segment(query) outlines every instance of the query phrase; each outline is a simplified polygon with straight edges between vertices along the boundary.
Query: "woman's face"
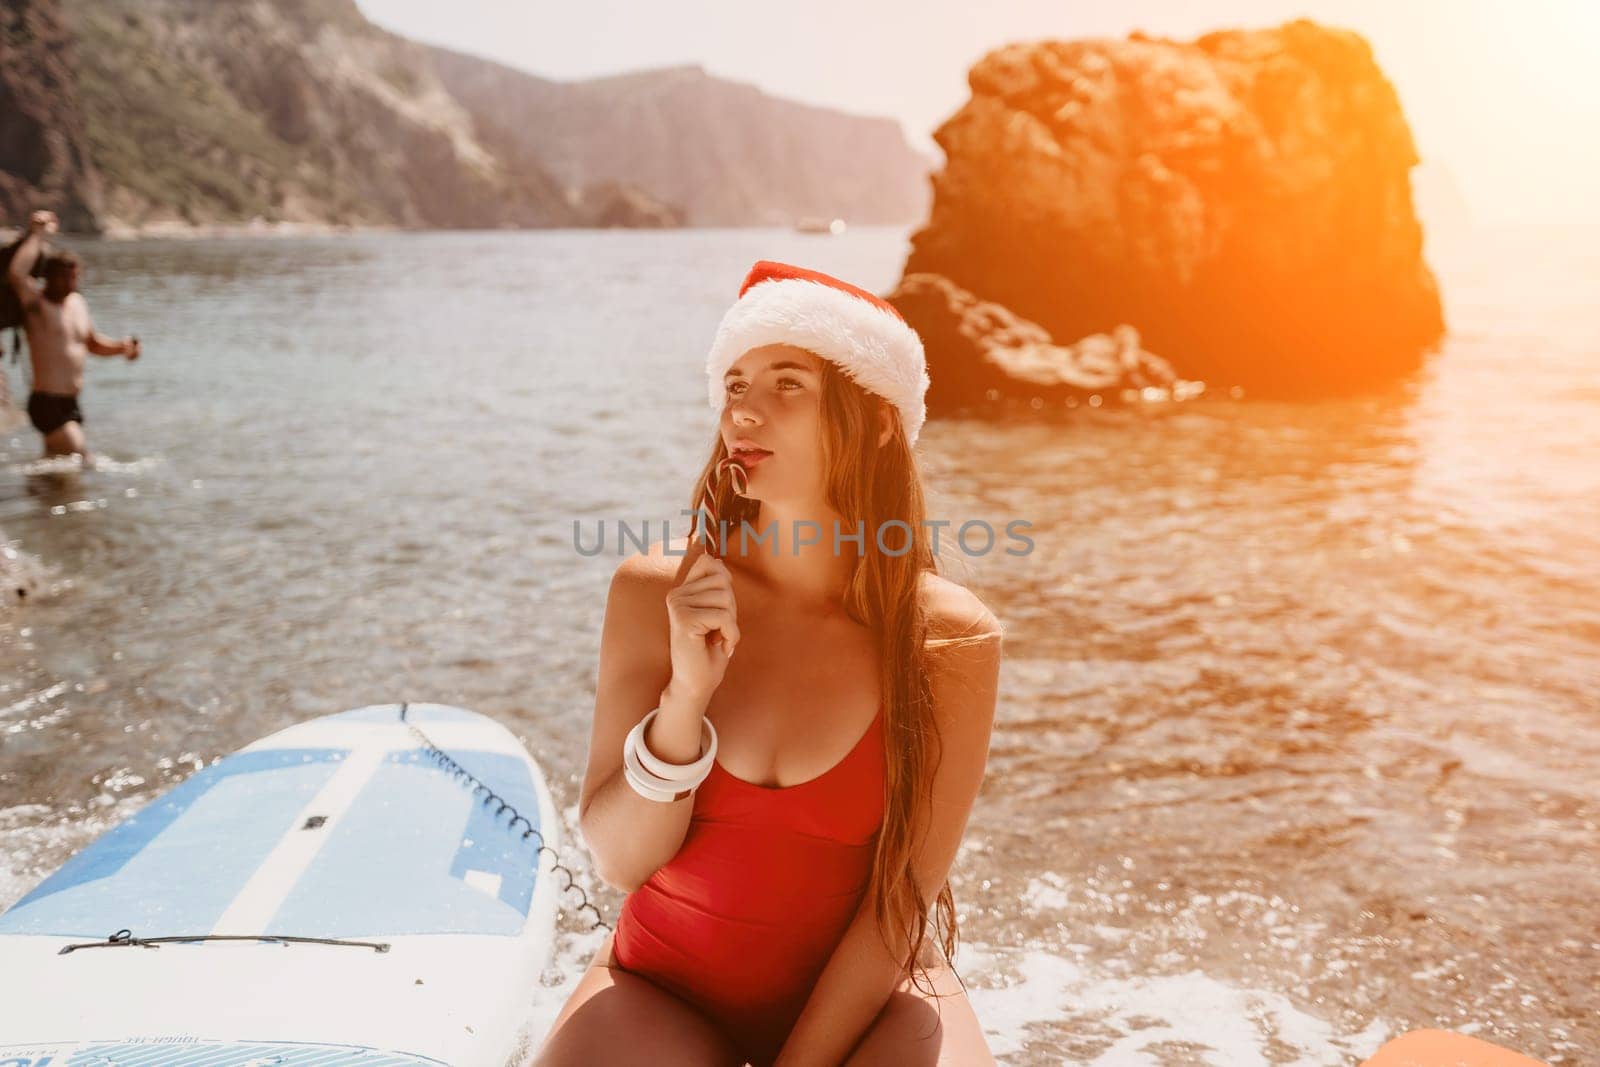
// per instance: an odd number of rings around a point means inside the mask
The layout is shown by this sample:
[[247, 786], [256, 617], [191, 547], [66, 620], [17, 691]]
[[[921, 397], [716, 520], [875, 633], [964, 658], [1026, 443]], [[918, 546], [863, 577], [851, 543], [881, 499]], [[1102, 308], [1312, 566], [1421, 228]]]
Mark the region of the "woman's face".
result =
[[[781, 344], [754, 348], [744, 353], [727, 372], [724, 382], [725, 399], [719, 429], [730, 454], [743, 459], [748, 475], [747, 498], [806, 508], [825, 497], [821, 453], [821, 358], [803, 349]], [[748, 454], [742, 452], [748, 445], [762, 451]]]

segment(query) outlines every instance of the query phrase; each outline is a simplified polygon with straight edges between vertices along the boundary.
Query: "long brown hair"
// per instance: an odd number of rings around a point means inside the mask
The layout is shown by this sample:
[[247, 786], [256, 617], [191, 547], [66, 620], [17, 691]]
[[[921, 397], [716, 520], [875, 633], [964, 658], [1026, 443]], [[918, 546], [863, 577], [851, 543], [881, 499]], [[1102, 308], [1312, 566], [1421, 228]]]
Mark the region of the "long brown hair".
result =
[[[830, 360], [821, 361], [821, 449], [829, 505], [842, 516], [841, 536], [855, 533], [865, 524], [860, 561], [853, 571], [843, 602], [848, 616], [873, 632], [878, 651], [886, 761], [885, 810], [867, 893], [886, 944], [892, 946], [902, 936], [908, 947], [901, 972], [928, 977], [920, 958], [928, 935], [930, 903], [924, 898], [914, 876], [913, 855], [931, 812], [932, 783], [942, 752], [930, 685], [931, 650], [979, 640], [931, 633], [921, 594], [923, 572], [938, 572], [937, 561], [926, 530], [923, 490], [914, 457], [897, 418], [889, 441], [878, 447], [880, 399], [849, 380]], [[728, 479], [713, 483], [718, 544], [732, 542], [747, 521], [754, 525], [760, 505], [735, 493]], [[959, 935], [953, 896], [947, 880], [934, 900], [934, 939], [947, 962], [953, 962]], [[702, 508], [701, 490], [728, 454], [720, 433], [698, 482], [691, 512]]]

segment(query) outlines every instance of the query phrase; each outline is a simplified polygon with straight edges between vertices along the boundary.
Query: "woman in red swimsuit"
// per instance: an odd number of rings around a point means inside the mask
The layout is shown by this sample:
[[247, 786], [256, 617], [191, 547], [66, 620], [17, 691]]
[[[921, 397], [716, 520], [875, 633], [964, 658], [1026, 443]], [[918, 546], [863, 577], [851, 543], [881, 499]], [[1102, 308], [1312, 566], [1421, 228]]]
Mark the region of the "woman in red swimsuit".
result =
[[[537, 1064], [800, 1067], [994, 1063], [951, 960], [958, 936], [948, 876], [984, 772], [996, 698], [1002, 628], [975, 595], [938, 575], [912, 449], [923, 422], [927, 377], [921, 341], [893, 308], [878, 297], [827, 275], [764, 261], [753, 268], [720, 326], [707, 363], [711, 405], [721, 412], [717, 437], [700, 485], [713, 485], [715, 524], [694, 539], [623, 560], [611, 582], [603, 631], [590, 755], [579, 806], [581, 829], [602, 880], [628, 893], [613, 932], [561, 1011], [537, 1058]], [[743, 485], [716, 478], [731, 459], [744, 469]]]

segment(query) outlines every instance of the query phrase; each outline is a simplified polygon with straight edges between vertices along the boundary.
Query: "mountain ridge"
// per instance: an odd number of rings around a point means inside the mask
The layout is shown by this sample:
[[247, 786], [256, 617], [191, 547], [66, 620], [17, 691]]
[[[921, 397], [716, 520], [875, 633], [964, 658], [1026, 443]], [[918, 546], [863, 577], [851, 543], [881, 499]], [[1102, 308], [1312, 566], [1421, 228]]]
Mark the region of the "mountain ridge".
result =
[[493, 60], [438, 46], [426, 46], [442, 81], [472, 114], [484, 139], [501, 144], [538, 137], [542, 161], [559, 180], [575, 183], [628, 179], [684, 209], [690, 225], [788, 225], [804, 217], [843, 217], [852, 222], [906, 224], [924, 218], [930, 197], [928, 176], [936, 163], [909, 146], [897, 120], [849, 113], [773, 95], [755, 85], [714, 76], [698, 64], [684, 64], [561, 82]]
[[9, 0], [0, 21], [0, 106], [0, 154], [0, 214], [15, 222], [37, 207], [60, 208], [70, 229], [92, 232], [170, 232], [325, 227], [478, 228], [791, 224], [804, 216], [843, 217], [854, 222], [913, 222], [926, 207], [932, 162], [912, 151], [895, 121], [850, 115], [767, 95], [756, 87], [713, 77], [697, 64], [624, 72], [582, 82], [562, 82], [409, 40], [369, 21], [351, 0]]

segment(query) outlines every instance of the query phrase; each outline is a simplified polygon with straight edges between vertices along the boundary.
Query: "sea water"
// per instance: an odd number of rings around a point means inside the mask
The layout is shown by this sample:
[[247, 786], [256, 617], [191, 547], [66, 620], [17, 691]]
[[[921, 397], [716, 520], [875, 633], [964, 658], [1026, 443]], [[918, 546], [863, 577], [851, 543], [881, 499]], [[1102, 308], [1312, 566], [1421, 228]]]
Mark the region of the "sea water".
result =
[[[1009, 628], [987, 776], [952, 876], [963, 936], [957, 964], [995, 1053], [1005, 1064], [1347, 1064], [1416, 1026], [1461, 1030], [1563, 1064], [1600, 1045], [1600, 391], [1600, 234], [1507, 229], [1429, 243], [1451, 333], [1420, 375], [1373, 396], [1287, 405], [1211, 389], [1194, 401], [1001, 419], [933, 420], [918, 445], [933, 518], [1029, 523], [1030, 553], [944, 551], [946, 574], [976, 589]], [[82, 401], [97, 470], [45, 461], [26, 422], [0, 438], [0, 533], [33, 576], [29, 597], [0, 611], [0, 906], [10, 903], [94, 836], [207, 762], [298, 720], [372, 702], [436, 700], [474, 708], [509, 723], [545, 767], [567, 826], [563, 857], [612, 923], [621, 897], [598, 880], [575, 832], [605, 591], [618, 557], [576, 552], [573, 524], [680, 520], [715, 430], [701, 365], [718, 319], [754, 259], [800, 261], [886, 292], [904, 263], [906, 229], [854, 229], [839, 238], [766, 231], [468, 233], [82, 244], [87, 298], [101, 333], [142, 337], [140, 361], [92, 360]], [[570, 893], [554, 963], [528, 1001], [541, 1034], [602, 941]], [[13, 395], [25, 395], [25, 368], [7, 363]]]

